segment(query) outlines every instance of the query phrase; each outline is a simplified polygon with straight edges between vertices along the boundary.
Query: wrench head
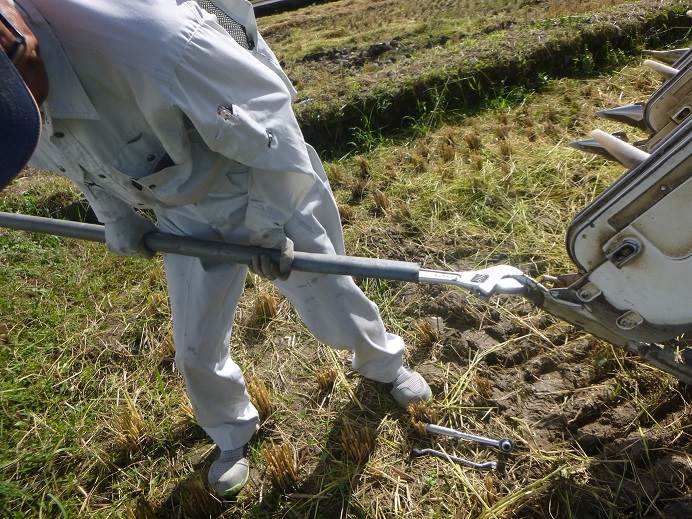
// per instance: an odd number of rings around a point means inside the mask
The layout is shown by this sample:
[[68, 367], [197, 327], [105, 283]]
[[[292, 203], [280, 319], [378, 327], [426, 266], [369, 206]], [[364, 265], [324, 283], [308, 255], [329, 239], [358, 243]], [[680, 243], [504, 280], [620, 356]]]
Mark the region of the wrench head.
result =
[[523, 294], [528, 289], [518, 278], [523, 277], [523, 273], [517, 268], [506, 265], [498, 265], [481, 270], [452, 272], [445, 271], [421, 269], [418, 281], [422, 283], [442, 284], [451, 285], [463, 288], [483, 297], [489, 297], [495, 294]]
[[524, 275], [520, 270], [514, 267], [506, 265], [498, 265], [474, 272], [463, 273], [465, 278], [469, 278], [467, 282], [470, 289], [485, 297], [488, 297], [495, 294], [514, 294], [523, 292], [525, 288], [514, 276]]

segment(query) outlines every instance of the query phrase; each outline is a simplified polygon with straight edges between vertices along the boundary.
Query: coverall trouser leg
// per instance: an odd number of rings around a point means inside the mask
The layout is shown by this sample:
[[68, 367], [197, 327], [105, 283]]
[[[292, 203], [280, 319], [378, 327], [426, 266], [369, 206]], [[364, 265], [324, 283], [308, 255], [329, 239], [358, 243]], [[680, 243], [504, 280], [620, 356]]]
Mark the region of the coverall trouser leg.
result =
[[[174, 255], [165, 255], [165, 263], [172, 314], [176, 349], [176, 366], [185, 378], [188, 392], [198, 422], [222, 450], [235, 449], [247, 443], [257, 428], [258, 415], [249, 398], [241, 370], [230, 356], [229, 347], [234, 312], [243, 289], [247, 270], [246, 266], [202, 261], [198, 259]], [[353, 353], [352, 367], [368, 378], [383, 382], [392, 381], [402, 363], [404, 343], [400, 337], [387, 333], [376, 305], [369, 300], [350, 277], [293, 272], [287, 280], [274, 283], [293, 305], [304, 323], [319, 340], [335, 348], [350, 349]], [[293, 217], [285, 226], [286, 233], [294, 242], [296, 250], [334, 254], [334, 246], [315, 215], [320, 213], [320, 205], [331, 200], [325, 184], [317, 182]], [[159, 226], [163, 232], [242, 243], [248, 238], [241, 225], [229, 225], [228, 230], [220, 229], [190, 216], [185, 208], [157, 211]]]

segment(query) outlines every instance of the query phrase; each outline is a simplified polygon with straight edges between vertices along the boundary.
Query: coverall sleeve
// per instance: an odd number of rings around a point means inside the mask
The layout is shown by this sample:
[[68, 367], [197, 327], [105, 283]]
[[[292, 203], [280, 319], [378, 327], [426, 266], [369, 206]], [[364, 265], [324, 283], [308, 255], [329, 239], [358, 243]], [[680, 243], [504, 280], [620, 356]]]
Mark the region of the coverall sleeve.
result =
[[211, 18], [202, 22], [188, 43], [175, 71], [174, 81], [169, 87], [173, 104], [183, 112], [211, 150], [249, 167], [250, 173], [248, 209], [245, 222], [258, 245], [272, 246], [271, 239], [264, 236], [283, 234], [283, 226], [292, 215], [316, 178], [301, 132], [291, 106], [291, 94], [279, 76], [261, 61], [261, 57], [241, 47]]

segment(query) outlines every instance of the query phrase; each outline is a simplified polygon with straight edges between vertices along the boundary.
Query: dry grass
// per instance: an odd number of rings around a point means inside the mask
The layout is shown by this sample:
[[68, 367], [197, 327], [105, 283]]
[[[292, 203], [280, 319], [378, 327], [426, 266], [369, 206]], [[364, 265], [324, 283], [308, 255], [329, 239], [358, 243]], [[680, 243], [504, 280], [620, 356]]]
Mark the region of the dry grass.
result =
[[337, 381], [338, 375], [338, 370], [333, 367], [325, 367], [316, 372], [315, 377], [318, 387], [321, 392], [327, 392], [332, 390]]
[[512, 146], [508, 141], [504, 140], [500, 142], [499, 148], [501, 156], [505, 159], [509, 159], [511, 157], [512, 153]]
[[437, 321], [432, 321], [428, 319], [418, 321], [415, 325], [416, 341], [415, 343], [425, 348], [429, 348], [436, 344], [440, 338], [441, 334]]
[[275, 489], [282, 493], [286, 493], [295, 489], [299, 479], [296, 456], [295, 450], [289, 444], [283, 444], [278, 446], [272, 445], [266, 446], [263, 450], [263, 454], [268, 478]]
[[181, 415], [184, 422], [194, 422], [195, 418], [194, 411], [193, 407], [187, 394], [184, 394], [181, 399], [180, 410]]
[[279, 312], [279, 300], [275, 295], [268, 293], [260, 293], [256, 298], [254, 304], [254, 311], [255, 321], [261, 325], [265, 325], [269, 323], [277, 317]]
[[222, 502], [210, 492], [203, 476], [199, 474], [196, 474], [183, 482], [179, 490], [180, 494], [181, 511], [184, 517], [196, 518], [217, 517], [223, 510]]
[[[505, 123], [500, 126], [496, 127], [494, 131], [498, 139], [505, 140], [509, 138], [510, 134], [510, 130], [509, 126]], [[502, 114], [503, 115], [506, 119], [506, 114]]]
[[368, 161], [365, 157], [361, 156], [357, 156], [354, 160], [358, 168], [359, 177], [362, 179], [367, 179], [370, 175], [370, 167]]
[[374, 203], [378, 213], [380, 214], [384, 214], [391, 208], [391, 203], [389, 199], [386, 194], [378, 189], [375, 189], [372, 194]]
[[120, 405], [117, 413], [112, 422], [112, 430], [114, 445], [117, 452], [129, 456], [139, 451], [146, 437], [147, 431], [147, 426], [145, 420], [135, 402], [128, 394], [124, 394], [123, 401]]
[[265, 384], [261, 379], [254, 377], [246, 377], [246, 381], [247, 389], [251, 399], [252, 403], [258, 411], [261, 420], [265, 421], [271, 417], [275, 409], [270, 393]]
[[355, 213], [354, 209], [348, 205], [339, 205], [339, 213], [343, 224], [349, 223], [354, 217]]
[[359, 178], [353, 185], [351, 189], [351, 193], [350, 200], [353, 203], [358, 203], [362, 201], [365, 195], [369, 185], [369, 181], [367, 179]]
[[480, 149], [482, 145], [481, 138], [475, 130], [472, 130], [465, 133], [464, 132], [463, 139], [470, 150], [476, 151]]
[[416, 402], [409, 405], [407, 411], [409, 415], [411, 429], [416, 437], [424, 437], [428, 434], [424, 426], [429, 423], [436, 424], [440, 421], [440, 413], [436, 404], [431, 402]]
[[410, 0], [381, 0], [377, 2], [366, 0], [342, 0], [324, 5], [260, 19], [260, 27], [263, 33], [272, 43], [277, 54], [292, 60], [313, 52], [333, 48], [352, 48], [370, 45], [374, 42], [384, 42], [396, 37], [401, 38], [403, 44], [429, 41], [440, 35], [450, 35], [463, 31], [474, 33], [486, 30], [493, 32], [498, 30], [497, 26], [508, 20], [513, 20], [516, 24], [557, 17], [567, 14], [576, 15], [609, 6], [616, 6], [627, 2], [622, 0], [590, 1], [563, 0], [546, 2], [547, 5], [537, 5], [532, 2], [508, 2], [501, 0], [449, 0], [426, 4]]
[[376, 437], [374, 432], [368, 425], [355, 423], [350, 421], [343, 422], [341, 433], [341, 447], [348, 460], [358, 465], [367, 462], [375, 448]]
[[346, 174], [346, 170], [342, 165], [338, 164], [332, 164], [326, 170], [330, 184], [332, 188], [339, 187], [344, 181]]
[[[536, 2], [509, 2], [498, 0], [448, 0], [430, 5], [408, 0], [343, 0], [289, 14], [262, 19], [260, 26], [291, 77], [299, 86], [301, 103], [295, 108], [308, 139], [319, 147], [329, 148], [355, 142], [362, 149], [371, 149], [384, 139], [379, 134], [370, 139], [370, 133], [382, 130], [386, 134], [415, 119], [430, 117], [438, 109], [464, 109], [480, 100], [491, 97], [508, 85], [529, 85], [538, 74], [578, 74], [611, 62], [646, 40], [659, 41], [658, 36], [684, 38], [684, 21], [679, 21], [683, 5], [680, 0], [597, 1], [555, 0]], [[450, 158], [452, 149], [446, 147], [444, 153]], [[674, 21], [669, 17], [674, 10], [678, 18]]]
[[126, 519], [156, 519], [156, 514], [150, 505], [146, 500], [140, 498], [136, 500], [135, 504], [127, 511], [125, 515]]
[[439, 419], [439, 410], [434, 402], [415, 402], [410, 404], [407, 411], [411, 418], [415, 421], [425, 423], [437, 423]]

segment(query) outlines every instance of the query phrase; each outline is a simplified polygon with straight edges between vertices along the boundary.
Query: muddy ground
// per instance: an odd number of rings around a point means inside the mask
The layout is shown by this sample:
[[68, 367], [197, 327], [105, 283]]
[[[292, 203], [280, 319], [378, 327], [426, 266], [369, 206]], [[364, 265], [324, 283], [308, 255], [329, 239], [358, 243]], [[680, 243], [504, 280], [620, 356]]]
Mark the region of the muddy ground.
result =
[[[494, 408], [498, 420], [522, 425], [518, 431], [523, 449], [555, 452], [568, 446], [592, 458], [584, 474], [583, 487], [574, 493], [576, 517], [600, 517], [611, 511], [617, 516], [639, 516], [688, 517], [692, 509], [692, 466], [688, 455], [692, 447], [690, 401], [692, 390], [658, 372], [642, 367], [636, 358], [621, 355], [595, 339], [562, 324], [547, 325], [553, 320], [546, 316], [537, 316], [518, 323], [470, 302], [455, 292], [446, 296], [433, 310], [445, 319], [446, 346], [442, 348], [450, 362], [463, 362], [477, 351], [496, 349], [484, 359], [483, 375], [487, 380], [487, 400], [477, 403]], [[527, 516], [558, 512], [560, 508], [550, 509], [550, 491], [544, 498], [526, 506], [519, 515]], [[604, 511], [604, 502], [610, 501], [615, 507]], [[653, 436], [644, 432], [655, 424]], [[522, 460], [521, 448], [515, 457]], [[514, 315], [523, 316], [522, 308]]]

